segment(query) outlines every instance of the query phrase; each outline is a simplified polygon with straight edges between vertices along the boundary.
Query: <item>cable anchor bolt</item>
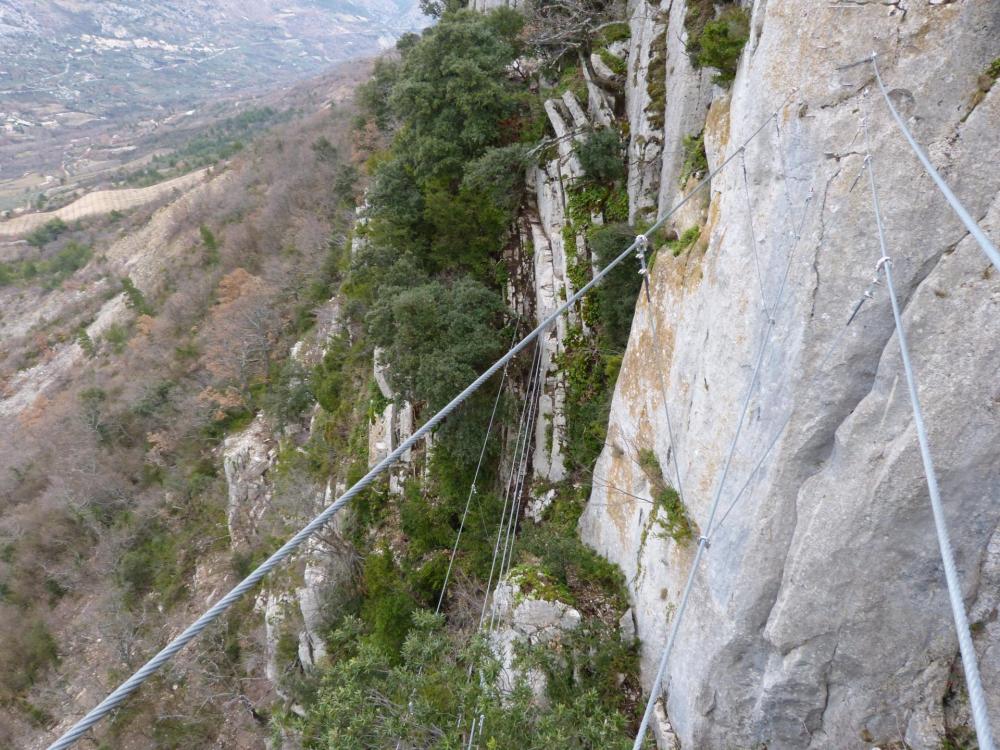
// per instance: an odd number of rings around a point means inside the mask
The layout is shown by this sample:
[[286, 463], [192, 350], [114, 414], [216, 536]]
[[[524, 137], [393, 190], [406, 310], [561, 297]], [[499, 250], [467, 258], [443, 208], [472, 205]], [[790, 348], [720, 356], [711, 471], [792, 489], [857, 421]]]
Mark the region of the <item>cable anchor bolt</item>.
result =
[[708, 536], [702, 535], [699, 538], [699, 545], [704, 545], [705, 549], [710, 548], [711, 544], [711, 541]]
[[887, 256], [883, 255], [876, 264], [875, 269], [875, 275], [878, 279], [878, 274], [882, 271], [883, 267], [887, 265], [891, 265], [891, 259]]
[[639, 276], [646, 276], [648, 273], [648, 268], [646, 262], [646, 255], [649, 245], [648, 237], [644, 234], [638, 234], [635, 239], [636, 249], [635, 256], [640, 264], [640, 268], [638, 272]]

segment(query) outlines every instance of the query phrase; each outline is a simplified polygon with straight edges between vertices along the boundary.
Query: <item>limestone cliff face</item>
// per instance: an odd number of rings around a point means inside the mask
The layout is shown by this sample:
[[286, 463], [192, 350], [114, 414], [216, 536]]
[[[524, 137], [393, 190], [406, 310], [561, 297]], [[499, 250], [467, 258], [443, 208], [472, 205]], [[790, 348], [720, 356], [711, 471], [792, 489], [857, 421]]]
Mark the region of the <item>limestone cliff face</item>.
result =
[[[255, 607], [263, 626], [264, 674], [277, 694], [285, 699], [284, 686], [287, 670], [311, 671], [323, 661], [327, 653], [325, 636], [336, 592], [350, 585], [353, 577], [356, 553], [343, 536], [344, 515], [339, 515], [324, 532], [309, 540], [293, 557], [288, 574], [271, 578], [256, 600]], [[330, 503], [347, 488], [335, 485], [298, 487], [292, 505], [280, 500], [273, 471], [277, 465], [279, 439], [307, 440], [315, 420], [302, 424], [285, 425], [279, 432], [261, 413], [245, 429], [226, 438], [221, 451], [228, 492], [227, 518], [233, 552], [246, 554], [264, 536], [287, 522], [297, 526], [301, 515], [311, 516]], [[290, 356], [303, 367], [314, 367], [325, 355], [330, 337], [341, 330], [340, 300], [335, 297], [317, 310], [317, 324], [307, 336], [293, 346]], [[297, 657], [290, 662], [287, 646], [290, 637]], [[391, 415], [380, 415], [380, 424], [393, 423]], [[292, 706], [293, 711], [302, 711], [301, 707]]]
[[[651, 505], [624, 493], [649, 498], [651, 490], [639, 453], [652, 449], [672, 485], [676, 458], [689, 516], [701, 526], [717, 491], [725, 511], [787, 415], [792, 418], [773, 451], [713, 540], [700, 571], [665, 681], [667, 714], [684, 748], [855, 748], [903, 740], [914, 748], [938, 748], [946, 720], [944, 706], [957, 648], [886, 290], [878, 287], [821, 373], [817, 366], [872, 276], [879, 253], [863, 162], [862, 113], [870, 109], [875, 166], [896, 278], [965, 595], [977, 633], [995, 726], [1000, 724], [996, 581], [1000, 484], [1000, 393], [995, 376], [1000, 355], [1000, 279], [922, 171], [877, 96], [869, 64], [840, 69], [877, 51], [893, 99], [952, 187], [993, 237], [1000, 237], [1000, 85], [984, 93], [983, 71], [1000, 53], [1000, 5], [991, 2], [817, 3], [810, 0], [759, 0], [752, 5], [751, 35], [731, 92], [713, 86], [704, 73], [691, 70], [684, 48], [684, 2], [676, 1], [634, 12], [632, 47], [648, 66], [629, 61], [634, 102], [641, 84], [658, 75], [666, 80], [658, 187], [645, 167], [631, 164], [633, 212], [655, 203], [661, 211], [677, 200], [681, 138], [704, 127], [710, 166], [719, 164], [780, 106], [780, 113], [745, 150], [749, 210], [739, 157], [713, 181], [708, 201], [675, 222], [677, 231], [702, 223], [700, 242], [677, 258], [659, 252], [652, 273], [653, 305], [640, 300], [613, 404], [607, 442], [595, 470], [595, 489], [580, 528], [585, 540], [622, 567], [629, 581], [648, 686], [694, 553], [694, 542], [674, 542], [650, 517]], [[646, 104], [630, 106], [633, 158], [654, 139]], [[750, 375], [769, 326], [761, 302], [776, 305], [786, 267], [789, 273], [755, 387]], [[748, 390], [749, 407], [725, 486], [717, 486]], [[645, 37], [667, 27], [664, 55], [649, 54]], [[669, 410], [677, 444], [669, 440], [664, 408]], [[759, 256], [760, 282], [751, 245], [751, 222]]]

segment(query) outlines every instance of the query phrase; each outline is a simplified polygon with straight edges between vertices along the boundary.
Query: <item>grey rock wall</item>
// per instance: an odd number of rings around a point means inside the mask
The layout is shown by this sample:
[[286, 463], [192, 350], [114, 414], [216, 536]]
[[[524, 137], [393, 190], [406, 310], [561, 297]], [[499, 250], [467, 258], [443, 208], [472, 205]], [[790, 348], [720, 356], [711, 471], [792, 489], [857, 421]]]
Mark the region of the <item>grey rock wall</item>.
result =
[[[972, 608], [987, 686], [997, 686], [995, 549], [1000, 510], [1000, 396], [996, 375], [1000, 354], [1000, 280], [922, 171], [878, 98], [864, 98], [873, 76], [867, 64], [838, 70], [877, 51], [894, 100], [953, 188], [995, 239], [1000, 236], [1000, 85], [982, 94], [980, 75], [1000, 51], [1000, 5], [991, 2], [817, 3], [807, 0], [769, 0], [753, 4], [752, 35], [731, 93], [716, 90], [705, 127], [710, 163], [716, 166], [780, 106], [780, 115], [746, 149], [750, 209], [746, 204], [739, 158], [713, 181], [700, 243], [679, 258], [661, 252], [652, 270], [653, 305], [640, 301], [614, 400], [606, 446], [597, 464], [595, 490], [581, 524], [582, 538], [622, 567], [629, 581], [642, 651], [644, 681], [650, 682], [694, 552], [693, 542], [677, 543], [649, 522], [650, 506], [613, 488], [648, 498], [651, 489], [638, 463], [639, 450], [653, 449], [672, 484], [677, 457], [688, 513], [700, 525], [705, 522], [767, 327], [760, 296], [774, 305], [787, 264], [787, 284], [721, 499], [725, 509], [788, 414], [792, 420], [748, 492], [715, 536], [700, 571], [666, 678], [667, 715], [684, 748], [852, 748], [904, 741], [914, 748], [937, 748], [945, 727], [944, 699], [958, 651], [885, 287], [866, 305], [821, 373], [817, 367], [871, 276], [879, 252], [863, 164], [862, 112], [870, 108], [875, 166], [896, 278], [967, 603]], [[700, 105], [704, 79], [675, 82], [668, 73], [665, 150], [669, 155]], [[664, 208], [680, 190], [665, 158], [658, 202]], [[677, 444], [669, 441], [658, 374], [663, 373]], [[670, 3], [671, 29], [683, 15], [683, 3]], [[758, 244], [760, 283], [750, 241], [750, 220]], [[790, 235], [801, 220], [801, 241]], [[1000, 726], [994, 689], [994, 725]]]

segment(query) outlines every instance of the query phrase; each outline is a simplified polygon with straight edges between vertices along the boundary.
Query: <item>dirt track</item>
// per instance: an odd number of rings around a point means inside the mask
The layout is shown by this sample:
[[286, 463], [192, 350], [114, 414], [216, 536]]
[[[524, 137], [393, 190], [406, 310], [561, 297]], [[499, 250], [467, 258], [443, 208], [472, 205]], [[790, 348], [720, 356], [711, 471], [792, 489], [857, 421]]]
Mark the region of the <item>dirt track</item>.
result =
[[37, 229], [57, 217], [68, 223], [87, 218], [108, 214], [114, 211], [125, 211], [152, 203], [166, 196], [173, 191], [184, 192], [203, 180], [208, 170], [203, 169], [145, 188], [95, 191], [55, 211], [26, 214], [0, 222], [0, 237], [11, 238], [23, 236]]

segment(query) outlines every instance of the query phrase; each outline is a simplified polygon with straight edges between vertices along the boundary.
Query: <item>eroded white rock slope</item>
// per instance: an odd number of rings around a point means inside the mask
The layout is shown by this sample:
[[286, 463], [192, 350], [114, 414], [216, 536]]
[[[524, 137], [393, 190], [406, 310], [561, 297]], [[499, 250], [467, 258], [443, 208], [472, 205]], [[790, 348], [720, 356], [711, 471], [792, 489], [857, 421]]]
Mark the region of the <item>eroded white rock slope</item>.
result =
[[[765, 301], [774, 305], [789, 256], [788, 281], [722, 498], [725, 509], [788, 413], [792, 420], [749, 492], [719, 530], [703, 563], [666, 679], [667, 712], [684, 748], [854, 748], [903, 741], [913, 748], [937, 748], [945, 725], [945, 698], [958, 653], [886, 290], [878, 287], [822, 373], [816, 367], [873, 273], [878, 250], [867, 182], [859, 179], [864, 157], [861, 115], [871, 108], [872, 143], [889, 244], [967, 605], [972, 613], [995, 727], [1000, 727], [1000, 641], [997, 630], [997, 530], [1000, 514], [1000, 277], [967, 235], [904, 143], [877, 94], [864, 98], [874, 78], [868, 64], [840, 69], [877, 51], [893, 100], [946, 178], [993, 238], [1000, 238], [1000, 85], [978, 97], [983, 70], [1000, 54], [1000, 4], [983, 0], [826, 3], [812, 0], [757, 0], [752, 7], [752, 33], [731, 92], [712, 91], [705, 136], [711, 165], [718, 164], [784, 101], [778, 118], [746, 150], [751, 208], [748, 212], [739, 161], [713, 181], [700, 244], [678, 258], [660, 253], [652, 273], [653, 305], [640, 301], [613, 405], [608, 439], [594, 474], [630, 493], [649, 496], [650, 488], [637, 462], [639, 450], [653, 449], [670, 480], [677, 457], [688, 512], [703, 525], [729, 448], [766, 326], [750, 240], [750, 221], [757, 238]], [[597, 485], [580, 527], [585, 540], [624, 568], [630, 584], [648, 686], [695, 549], [693, 542], [678, 544], [653, 527], [643, 541], [650, 505]], [[667, 76], [661, 183], [654, 201], [663, 209], [678, 196], [676, 151], [703, 94], [704, 79], [685, 65], [682, 1], [666, 2], [658, 9], [669, 14], [666, 68], [638, 74]], [[657, 373], [663, 373], [677, 444], [670, 445]], [[801, 242], [790, 240], [789, 225], [804, 220]], [[699, 219], [696, 211], [677, 224], [680, 231]], [[653, 346], [652, 320], [658, 323], [661, 347]]]

